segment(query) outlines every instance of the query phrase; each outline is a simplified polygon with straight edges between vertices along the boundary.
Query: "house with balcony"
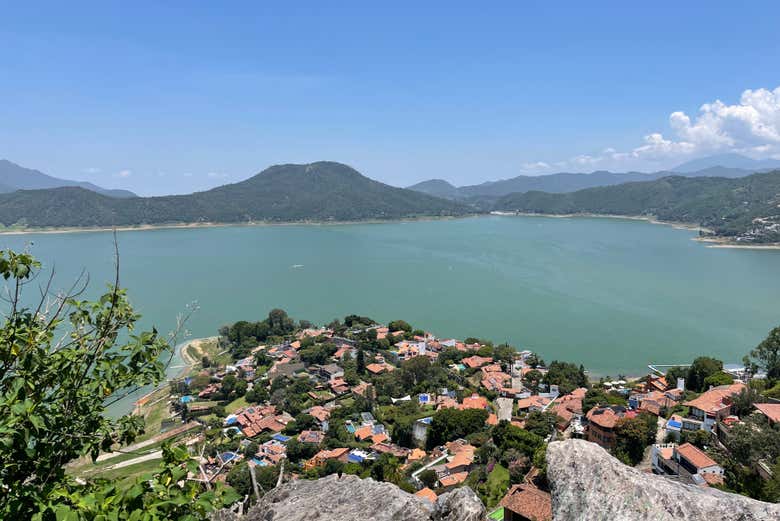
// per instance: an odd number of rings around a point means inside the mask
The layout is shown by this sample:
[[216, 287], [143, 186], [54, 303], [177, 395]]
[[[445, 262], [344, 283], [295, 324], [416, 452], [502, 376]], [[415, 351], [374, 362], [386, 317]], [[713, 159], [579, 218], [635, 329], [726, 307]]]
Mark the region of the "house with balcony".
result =
[[746, 388], [745, 384], [741, 383], [733, 383], [733, 384], [714, 387], [703, 393], [695, 399], [683, 403], [683, 405], [688, 406], [690, 410], [689, 418], [683, 420], [682, 430], [692, 430], [703, 429], [712, 432], [715, 425], [718, 421], [732, 414], [733, 404], [733, 398]]
[[690, 443], [679, 445], [673, 444], [657, 444], [653, 446], [651, 457], [653, 471], [658, 474], [675, 477], [682, 482], [701, 486], [717, 484], [722, 484], [724, 479], [724, 469], [715, 461], [704, 452]]

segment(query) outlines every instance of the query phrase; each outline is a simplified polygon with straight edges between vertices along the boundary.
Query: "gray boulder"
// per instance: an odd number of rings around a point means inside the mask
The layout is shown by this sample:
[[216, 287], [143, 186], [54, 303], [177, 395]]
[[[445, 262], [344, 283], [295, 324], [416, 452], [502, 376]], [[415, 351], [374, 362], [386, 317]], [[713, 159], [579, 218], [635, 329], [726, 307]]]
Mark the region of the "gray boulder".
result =
[[335, 474], [318, 480], [294, 480], [271, 491], [263, 497], [260, 503], [251, 509], [245, 517], [245, 521], [363, 521], [367, 520], [382, 521], [480, 521], [486, 517], [485, 507], [473, 491], [464, 487], [440, 496], [435, 504], [403, 491], [393, 484], [345, 475], [339, 479]]
[[780, 505], [766, 503], [713, 489], [681, 484], [664, 477], [642, 472], [621, 463], [598, 445], [581, 440], [568, 440], [550, 443], [547, 453], [547, 473], [552, 489], [553, 518], [557, 521], [587, 520], [592, 521], [650, 520], [655, 521], [678, 520], [733, 521], [763, 521], [780, 519]]

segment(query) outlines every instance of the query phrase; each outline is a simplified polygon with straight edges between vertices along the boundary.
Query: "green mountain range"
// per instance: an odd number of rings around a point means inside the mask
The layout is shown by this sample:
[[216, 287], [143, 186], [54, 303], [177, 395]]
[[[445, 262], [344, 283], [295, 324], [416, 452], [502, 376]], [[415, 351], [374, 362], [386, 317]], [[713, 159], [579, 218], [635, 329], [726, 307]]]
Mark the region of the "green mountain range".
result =
[[694, 177], [671, 176], [648, 182], [635, 182], [603, 187], [591, 188], [568, 193], [550, 193], [535, 191], [505, 195], [494, 204], [494, 210], [528, 213], [551, 214], [594, 214], [644, 216], [653, 217], [663, 221], [697, 224], [711, 230], [714, 235], [742, 242], [780, 242], [780, 169], [772, 172], [755, 174], [740, 178]]
[[681, 173], [674, 171], [660, 171], [649, 173], [635, 172], [618, 173], [606, 171], [597, 171], [589, 173], [559, 173], [535, 176], [519, 176], [508, 179], [458, 187], [444, 180], [436, 179], [420, 182], [407, 188], [439, 197], [476, 203], [493, 202], [500, 197], [516, 192], [540, 191], [554, 193], [565, 193], [594, 187], [615, 185], [631, 182], [651, 181], [674, 175], [683, 175], [689, 177], [743, 177], [761, 170], [757, 168], [752, 170], [715, 165]]
[[318, 162], [309, 164], [290, 164], [273, 166], [244, 181], [193, 194], [157, 197], [112, 198], [78, 187], [67, 187], [44, 190], [23, 190], [0, 195], [0, 223], [6, 226], [43, 227], [98, 227], [201, 222], [232, 223], [260, 221], [281, 222], [378, 220], [438, 216], [459, 216], [474, 212], [468, 205], [400, 188], [396, 188], [367, 178], [348, 166], [333, 162]]

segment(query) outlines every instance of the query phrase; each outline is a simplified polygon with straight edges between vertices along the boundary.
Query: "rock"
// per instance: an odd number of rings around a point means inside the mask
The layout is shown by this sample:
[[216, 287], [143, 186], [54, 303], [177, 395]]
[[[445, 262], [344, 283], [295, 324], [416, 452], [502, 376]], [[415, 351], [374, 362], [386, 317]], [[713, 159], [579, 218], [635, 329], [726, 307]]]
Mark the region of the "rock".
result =
[[367, 520], [382, 521], [482, 521], [485, 517], [485, 508], [474, 492], [464, 487], [442, 495], [435, 504], [403, 491], [393, 484], [346, 475], [339, 479], [335, 474], [318, 480], [294, 480], [271, 491], [263, 497], [259, 504], [252, 508], [245, 517], [245, 521], [363, 521]]
[[680, 484], [665, 477], [642, 472], [621, 463], [598, 445], [581, 440], [568, 440], [550, 443], [547, 453], [547, 475], [552, 487], [553, 518], [557, 521], [592, 520], [650, 520], [655, 521], [676, 520], [763, 521], [780, 518], [780, 505], [766, 503], [713, 489]]
[[462, 487], [441, 495], [436, 502], [436, 510], [433, 517], [434, 521], [480, 521], [486, 519], [486, 510], [482, 502], [473, 490], [467, 487]]

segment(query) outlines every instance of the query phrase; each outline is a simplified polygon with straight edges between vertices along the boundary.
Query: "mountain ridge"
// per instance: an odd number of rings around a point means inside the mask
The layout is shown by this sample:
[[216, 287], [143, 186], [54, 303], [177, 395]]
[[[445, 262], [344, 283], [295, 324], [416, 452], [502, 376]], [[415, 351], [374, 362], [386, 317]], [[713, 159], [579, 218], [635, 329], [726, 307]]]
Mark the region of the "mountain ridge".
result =
[[419, 182], [407, 188], [439, 197], [461, 200], [467, 200], [471, 198], [496, 198], [518, 192], [539, 191], [554, 193], [565, 193], [600, 186], [609, 186], [632, 182], [650, 181], [674, 175], [683, 175], [689, 177], [725, 177], [732, 178], [748, 176], [756, 171], [720, 166], [710, 166], [693, 172], [681, 173], [670, 170], [665, 170], [649, 173], [631, 171], [622, 173], [606, 171], [596, 171], [588, 173], [571, 173], [565, 172], [536, 176], [518, 176], [504, 180], [490, 181], [475, 185], [469, 185], [457, 187], [444, 180], [435, 179]]
[[422, 217], [445, 217], [466, 215], [473, 212], [467, 205], [384, 184], [366, 177], [349, 166], [334, 162], [323, 161], [307, 164], [274, 165], [245, 180], [186, 195], [143, 197], [120, 199], [109, 197], [76, 187], [65, 187], [42, 190], [25, 190], [0, 195], [0, 223], [6, 226], [37, 227], [93, 227], [209, 223], [341, 221], [381, 220]]
[[121, 189], [107, 189], [86, 181], [76, 181], [59, 178], [46, 174], [38, 170], [24, 167], [6, 159], [0, 159], [0, 193], [6, 193], [18, 190], [29, 190], [48, 189], [64, 187], [80, 187], [106, 196], [119, 198], [136, 197], [133, 192]]
[[669, 176], [656, 180], [590, 188], [568, 193], [551, 193], [536, 191], [510, 194], [499, 199], [492, 208], [497, 211], [559, 215], [592, 214], [644, 216], [656, 218], [662, 221], [688, 223], [708, 228], [716, 236], [739, 242], [772, 243], [780, 242], [780, 170], [766, 173], [758, 173], [739, 178]]

